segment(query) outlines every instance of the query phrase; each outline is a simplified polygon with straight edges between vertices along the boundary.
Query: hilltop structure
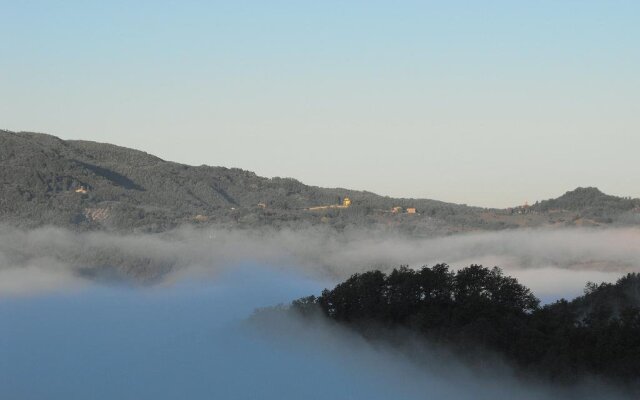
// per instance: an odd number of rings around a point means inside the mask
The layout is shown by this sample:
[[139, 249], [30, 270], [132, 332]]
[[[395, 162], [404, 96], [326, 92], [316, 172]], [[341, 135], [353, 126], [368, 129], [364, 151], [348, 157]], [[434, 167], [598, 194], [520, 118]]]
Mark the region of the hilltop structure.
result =
[[339, 209], [349, 208], [350, 207], [352, 203], [350, 198], [348, 197], [344, 197], [344, 198], [340, 204], [317, 206], [307, 208], [307, 210], [314, 211], [330, 209], [334, 208]]

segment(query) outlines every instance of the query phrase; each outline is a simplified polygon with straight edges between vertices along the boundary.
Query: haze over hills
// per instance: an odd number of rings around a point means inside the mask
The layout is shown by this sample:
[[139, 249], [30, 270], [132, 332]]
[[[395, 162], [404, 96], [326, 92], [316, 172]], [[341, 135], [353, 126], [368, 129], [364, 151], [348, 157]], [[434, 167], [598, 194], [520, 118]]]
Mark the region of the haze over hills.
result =
[[[372, 226], [423, 235], [432, 235], [474, 230], [491, 230], [519, 227], [554, 225], [627, 225], [640, 223], [640, 200], [606, 195], [595, 188], [579, 188], [556, 199], [542, 201], [530, 206], [519, 206], [508, 209], [487, 209], [426, 199], [399, 199], [382, 196], [369, 192], [309, 186], [291, 178], [265, 178], [241, 169], [205, 166], [192, 166], [166, 161], [144, 152], [108, 144], [85, 141], [63, 140], [53, 136], [39, 133], [0, 131], [0, 221], [12, 225], [26, 227], [53, 225], [79, 230], [163, 231], [185, 224], [209, 225], [213, 224], [243, 227], [295, 227], [322, 224], [340, 230], [352, 227]], [[349, 206], [340, 206], [347, 197], [352, 201]]]

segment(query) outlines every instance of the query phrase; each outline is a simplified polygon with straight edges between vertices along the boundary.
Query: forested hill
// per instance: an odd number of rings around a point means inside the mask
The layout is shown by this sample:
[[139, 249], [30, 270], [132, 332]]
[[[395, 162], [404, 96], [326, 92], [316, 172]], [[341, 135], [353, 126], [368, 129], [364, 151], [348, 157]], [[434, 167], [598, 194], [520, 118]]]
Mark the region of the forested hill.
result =
[[[336, 229], [343, 229], [349, 226], [372, 226], [428, 235], [482, 229], [497, 229], [548, 224], [571, 224], [583, 218], [579, 210], [571, 209], [564, 214], [555, 210], [551, 221], [546, 215], [551, 206], [526, 209], [490, 210], [424, 199], [396, 199], [365, 192], [346, 189], [331, 189], [309, 186], [290, 178], [264, 178], [246, 170], [204, 166], [190, 166], [167, 161], [146, 153], [113, 145], [86, 141], [62, 140], [54, 136], [36, 133], [0, 131], [0, 223], [29, 227], [48, 225], [65, 226], [76, 230], [97, 229], [140, 231], [162, 231], [184, 224], [223, 224], [243, 227], [328, 225]], [[640, 204], [635, 200], [612, 208], [605, 207], [589, 214], [587, 223], [640, 223], [635, 210]], [[350, 207], [338, 207], [346, 196], [352, 201]]]
[[[505, 276], [499, 268], [490, 269], [477, 265], [452, 271], [445, 263], [416, 270], [401, 267], [388, 274], [378, 271], [356, 274], [331, 290], [324, 290], [319, 297], [311, 296], [294, 301], [289, 309], [307, 316], [320, 314], [338, 323], [352, 328], [371, 339], [390, 339], [386, 334], [400, 328], [411, 331], [435, 344], [446, 346], [465, 359], [484, 358], [486, 350], [497, 353], [528, 373], [563, 382], [572, 382], [592, 376], [628, 385], [636, 394], [640, 394], [640, 274], [629, 274], [622, 277], [614, 284], [587, 284], [584, 295], [570, 301], [562, 300], [543, 306], [530, 290], [511, 277]], [[261, 310], [257, 313], [281, 312], [281, 308]]]
[[567, 210], [580, 211], [590, 213], [596, 213], [600, 210], [621, 210], [619, 211], [631, 210], [640, 206], [640, 199], [626, 198], [608, 195], [593, 186], [586, 188], [578, 188], [563, 195], [555, 199], [545, 200], [535, 204], [532, 209], [542, 211]]
[[[107, 144], [84, 141], [62, 140], [53, 136], [35, 133], [0, 131], [0, 220], [12, 224], [34, 226], [49, 224], [79, 228], [96, 229], [103, 228], [160, 231], [185, 223], [205, 224], [222, 223], [251, 226], [270, 225], [292, 225], [304, 223], [331, 223], [341, 225], [362, 223], [366, 214], [373, 214], [376, 209], [389, 210], [393, 207], [416, 207], [435, 218], [474, 213], [474, 208], [430, 200], [391, 199], [366, 192], [343, 189], [328, 189], [310, 186], [290, 178], [263, 178], [252, 172], [233, 168], [202, 166], [192, 166], [166, 161], [144, 152]], [[349, 209], [329, 208], [313, 212], [304, 209], [309, 207], [340, 204], [344, 197], [350, 197], [353, 202]]]

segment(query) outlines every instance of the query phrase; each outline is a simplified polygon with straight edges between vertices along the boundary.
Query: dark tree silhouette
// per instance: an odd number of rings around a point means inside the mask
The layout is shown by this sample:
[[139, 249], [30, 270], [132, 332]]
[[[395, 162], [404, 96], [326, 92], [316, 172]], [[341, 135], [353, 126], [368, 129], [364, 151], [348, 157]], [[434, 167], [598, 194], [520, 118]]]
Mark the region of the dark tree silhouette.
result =
[[293, 302], [292, 309], [307, 315], [320, 311], [327, 317], [358, 330], [370, 338], [375, 338], [375, 330], [369, 329], [373, 325], [385, 328], [405, 328], [419, 333], [433, 342], [444, 344], [465, 354], [474, 349], [484, 349], [499, 353], [524, 370], [556, 380], [570, 382], [585, 374], [626, 383], [638, 389], [640, 378], [640, 274], [628, 274], [614, 284], [587, 284], [584, 295], [571, 301], [562, 300], [541, 307], [538, 299], [514, 278], [504, 275], [498, 267], [490, 269], [475, 264], [453, 273], [445, 263], [417, 270], [401, 267], [387, 274], [377, 271], [355, 274], [332, 290], [325, 289], [319, 297], [310, 296]]

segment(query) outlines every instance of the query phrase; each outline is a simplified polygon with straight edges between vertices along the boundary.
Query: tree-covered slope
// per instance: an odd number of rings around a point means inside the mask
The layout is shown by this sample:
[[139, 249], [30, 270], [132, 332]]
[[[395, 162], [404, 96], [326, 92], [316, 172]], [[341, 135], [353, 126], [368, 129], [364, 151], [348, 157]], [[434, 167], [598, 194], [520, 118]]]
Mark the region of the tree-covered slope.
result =
[[571, 382], [590, 376], [630, 385], [635, 391], [640, 389], [640, 274], [628, 274], [613, 284], [588, 284], [584, 295], [570, 301], [562, 300], [542, 307], [530, 290], [496, 268], [490, 269], [475, 265], [453, 272], [445, 264], [414, 270], [402, 267], [388, 274], [377, 271], [354, 275], [331, 290], [324, 290], [319, 297], [312, 296], [292, 302], [291, 311], [314, 316], [318, 311], [327, 318], [355, 329], [371, 339], [387, 338], [387, 333], [400, 328], [417, 333], [433, 344], [443, 345], [467, 359], [486, 355], [485, 351], [494, 352], [507, 359], [523, 371], [556, 380]]
[[[49, 135], [34, 133], [0, 131], [0, 221], [19, 225], [36, 226], [49, 224], [78, 228], [98, 228], [163, 230], [184, 223], [229, 223], [253, 226], [293, 223], [319, 223], [328, 220], [339, 223], [367, 223], [367, 216], [377, 210], [387, 210], [394, 206], [415, 207], [435, 218], [475, 212], [473, 208], [429, 200], [392, 199], [366, 192], [343, 189], [327, 189], [309, 186], [290, 178], [265, 178], [241, 169], [204, 166], [190, 166], [167, 161], [143, 152], [107, 144], [84, 141], [66, 141]], [[348, 210], [328, 209], [323, 212], [308, 212], [305, 208], [321, 205], [336, 205], [346, 196], [352, 197], [354, 207]]]
[[[106, 229], [144, 231], [162, 231], [184, 224], [224, 224], [253, 228], [262, 226], [293, 227], [324, 224], [340, 230], [349, 227], [374, 227], [422, 235], [444, 234], [469, 231], [552, 225], [640, 224], [640, 200], [608, 196], [592, 188], [574, 190], [557, 199], [543, 201], [529, 208], [500, 209], [485, 209], [426, 199], [391, 198], [368, 192], [337, 188], [323, 188], [306, 185], [292, 178], [263, 178], [252, 172], [234, 168], [186, 165], [164, 160], [144, 152], [108, 144], [85, 141], [63, 140], [50, 135], [36, 133], [0, 131], [0, 223], [28, 227], [52, 225], [76, 229]], [[352, 202], [349, 208], [329, 207], [313, 210], [308, 207], [338, 205], [347, 196]]]
[[581, 211], [586, 214], [595, 215], [615, 211], [629, 211], [640, 206], [640, 199], [636, 199], [626, 198], [608, 195], [593, 187], [579, 188], [572, 191], [567, 192], [563, 195], [555, 199], [544, 200], [534, 205], [533, 209], [541, 211], [560, 210]]

